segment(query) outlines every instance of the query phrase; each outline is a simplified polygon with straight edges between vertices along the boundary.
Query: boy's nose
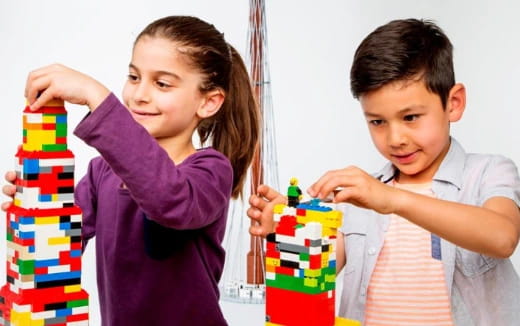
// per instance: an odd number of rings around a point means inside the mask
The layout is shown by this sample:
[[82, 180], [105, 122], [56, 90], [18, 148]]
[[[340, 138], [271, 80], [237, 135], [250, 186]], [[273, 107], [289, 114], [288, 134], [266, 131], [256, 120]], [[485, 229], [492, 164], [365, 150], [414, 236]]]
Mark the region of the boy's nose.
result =
[[397, 125], [394, 125], [389, 128], [387, 136], [387, 140], [388, 144], [392, 147], [399, 147], [405, 145], [407, 142], [407, 137], [405, 131], [401, 127]]

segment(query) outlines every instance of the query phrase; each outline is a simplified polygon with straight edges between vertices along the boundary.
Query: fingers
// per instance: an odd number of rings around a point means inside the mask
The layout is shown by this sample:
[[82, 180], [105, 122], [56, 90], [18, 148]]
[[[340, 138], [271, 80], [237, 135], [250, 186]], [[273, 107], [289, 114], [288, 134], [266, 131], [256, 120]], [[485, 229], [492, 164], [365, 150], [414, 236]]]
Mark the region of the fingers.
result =
[[270, 187], [266, 185], [260, 185], [257, 189], [257, 195], [264, 198], [269, 201], [273, 201], [276, 200], [278, 204], [279, 203], [283, 203], [284, 202], [280, 200], [286, 196], [284, 196]]
[[16, 191], [16, 186], [14, 185], [4, 185], [2, 188], [2, 190], [3, 194], [7, 196], [12, 197], [15, 195]]
[[14, 183], [16, 179], [16, 172], [14, 171], [7, 171], [5, 175], [5, 180], [9, 182], [10, 183]]
[[44, 67], [33, 71], [29, 73], [28, 77], [26, 82], [24, 94], [32, 109], [35, 107], [38, 107], [38, 97], [44, 96], [44, 97], [48, 98], [48, 93], [43, 95], [43, 91], [49, 87], [50, 81], [45, 77], [48, 73], [50, 67]]
[[2, 202], [1, 208], [5, 213], [12, 204], [12, 202], [4, 202], [3, 204]]

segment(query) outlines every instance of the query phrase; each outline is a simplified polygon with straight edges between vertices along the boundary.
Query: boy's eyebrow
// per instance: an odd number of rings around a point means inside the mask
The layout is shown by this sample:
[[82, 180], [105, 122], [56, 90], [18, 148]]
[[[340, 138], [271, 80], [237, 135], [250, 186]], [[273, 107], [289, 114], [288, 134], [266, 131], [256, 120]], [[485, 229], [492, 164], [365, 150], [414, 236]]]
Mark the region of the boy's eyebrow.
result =
[[[401, 114], [405, 114], [416, 109], [420, 109], [425, 108], [425, 106], [420, 104], [416, 105], [412, 105], [404, 108], [398, 111], [397, 113], [403, 115]], [[371, 112], [364, 111], [364, 115], [367, 117], [379, 117], [380, 115], [373, 113], [369, 113]]]
[[[180, 80], [182, 80], [182, 78], [176, 74], [168, 71], [158, 70], [160, 71], [154, 71], [155, 74], [161, 75], [165, 75], [170, 76], [175, 79]], [[139, 70], [134, 64], [130, 63], [128, 67], [137, 71], [139, 71]]]

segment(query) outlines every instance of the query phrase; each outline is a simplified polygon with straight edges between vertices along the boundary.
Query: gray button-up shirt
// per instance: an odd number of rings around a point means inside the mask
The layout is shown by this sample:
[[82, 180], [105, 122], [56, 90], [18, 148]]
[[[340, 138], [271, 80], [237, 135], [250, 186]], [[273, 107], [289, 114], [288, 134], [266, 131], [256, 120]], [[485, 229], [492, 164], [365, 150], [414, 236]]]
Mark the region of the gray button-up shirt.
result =
[[[450, 295], [453, 319], [456, 325], [465, 326], [480, 325], [484, 326], [495, 325], [520, 325], [520, 280], [510, 260], [493, 258], [461, 248], [441, 238], [441, 250], [447, 288]], [[497, 155], [473, 154], [466, 153], [459, 143], [452, 137], [450, 149], [432, 181], [432, 188], [437, 198], [481, 207], [485, 201], [493, 197], [505, 197], [511, 199], [520, 206], [520, 180], [516, 166], [510, 159]], [[366, 291], [379, 254], [384, 242], [384, 238], [390, 222], [389, 215], [381, 215], [374, 211], [346, 204], [340, 204], [337, 208], [343, 211], [344, 217], [343, 224], [340, 230], [344, 235], [346, 260], [339, 315], [364, 322], [365, 313]], [[373, 176], [386, 183], [392, 180], [396, 173], [395, 166], [388, 164]]]

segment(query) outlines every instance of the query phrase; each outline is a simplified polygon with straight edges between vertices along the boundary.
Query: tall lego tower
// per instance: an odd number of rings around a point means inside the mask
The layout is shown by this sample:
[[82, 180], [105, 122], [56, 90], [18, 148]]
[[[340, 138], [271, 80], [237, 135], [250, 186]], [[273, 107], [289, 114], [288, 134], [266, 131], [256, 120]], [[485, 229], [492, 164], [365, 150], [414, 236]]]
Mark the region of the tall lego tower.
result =
[[278, 204], [274, 208], [274, 220], [278, 223], [274, 232], [267, 236], [266, 263], [266, 326], [361, 326], [359, 322], [335, 316], [336, 260], [336, 240], [337, 228], [341, 227], [342, 217], [341, 212], [323, 204], [317, 199], [313, 199], [309, 202], [299, 203], [300, 192], [295, 193], [290, 190], [298, 184], [292, 180], [288, 191], [289, 205]]
[[74, 204], [74, 155], [67, 147], [67, 114], [62, 101], [51, 101], [36, 112], [31, 112], [27, 106], [23, 113], [23, 144], [19, 147], [16, 157], [17, 189], [13, 204], [6, 213], [7, 256], [6, 269], [7, 283], [0, 289], [0, 326], [81, 326], [88, 325], [88, 294], [81, 286], [81, 256], [82, 252], [81, 225], [82, 216], [80, 208]]

